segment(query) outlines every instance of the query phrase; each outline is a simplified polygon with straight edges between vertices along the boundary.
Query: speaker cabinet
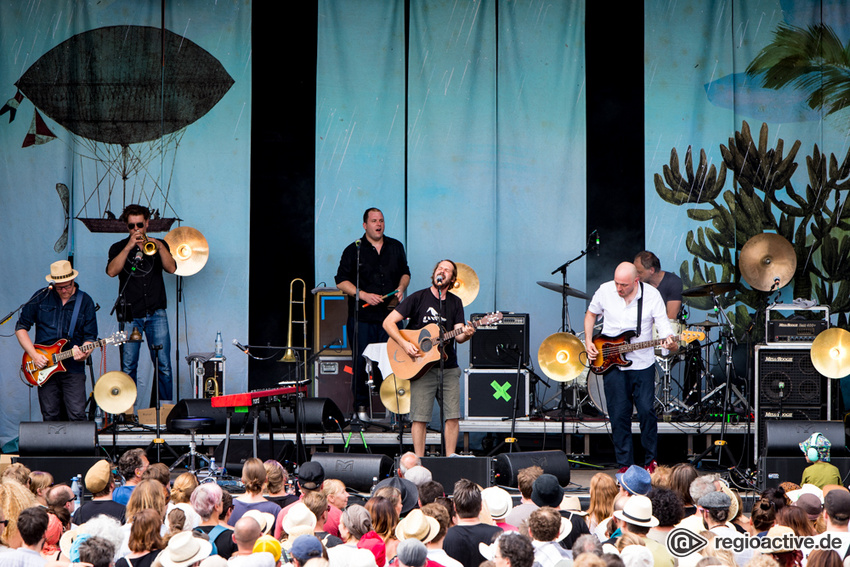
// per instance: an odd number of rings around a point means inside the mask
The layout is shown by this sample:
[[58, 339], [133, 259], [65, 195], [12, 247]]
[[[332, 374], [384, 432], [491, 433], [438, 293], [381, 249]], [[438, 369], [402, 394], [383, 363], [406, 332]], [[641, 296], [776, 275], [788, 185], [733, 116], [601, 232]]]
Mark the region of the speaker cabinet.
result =
[[[223, 463], [227, 473], [232, 476], [241, 477], [243, 465], [247, 459], [253, 457], [253, 439], [232, 438], [228, 446], [227, 463]], [[289, 464], [295, 461], [295, 446], [292, 441], [275, 439], [273, 449], [267, 440], [259, 440], [257, 450], [259, 459], [263, 461], [273, 459], [283, 464], [286, 469], [291, 470]], [[224, 447], [224, 440], [214, 449], [213, 456], [221, 467]]]
[[516, 396], [520, 396], [517, 417], [523, 417], [529, 415], [529, 375], [528, 370], [522, 370], [518, 375], [516, 369], [465, 369], [464, 376], [466, 397], [464, 411], [466, 418], [500, 419], [512, 417]]
[[[318, 432], [337, 431], [344, 426], [344, 418], [342, 412], [330, 398], [301, 398], [299, 404], [302, 432]], [[227, 408], [212, 407], [210, 398], [184, 399], [179, 401], [170, 412], [166, 421], [166, 428], [171, 432], [183, 432], [174, 430], [172, 426], [172, 420], [190, 417], [208, 417], [216, 420], [213, 425], [201, 431], [200, 433], [224, 433], [226, 429]], [[292, 405], [280, 409], [280, 414], [273, 408], [271, 415], [271, 424], [277, 431], [282, 429], [295, 430], [295, 424]], [[231, 421], [231, 432], [239, 431], [245, 424], [246, 430], [251, 431], [253, 426], [248, 413], [234, 412]], [[262, 412], [259, 417], [259, 431], [268, 431], [269, 421], [266, 412]]]
[[819, 420], [831, 420], [834, 402], [831, 395], [832, 381], [817, 372], [812, 364], [809, 348], [796, 345], [778, 345], [774, 346], [758, 345], [755, 348], [755, 417], [756, 421], [753, 463], [758, 461], [765, 449], [766, 428], [769, 421], [794, 420], [802, 421]]
[[799, 444], [817, 432], [822, 433], [831, 443], [831, 457], [843, 457], [850, 456], [846, 447], [845, 430], [844, 423], [840, 421], [808, 421], [779, 420], [765, 422], [765, 447], [762, 456], [779, 457], [803, 457]]
[[74, 421], [64, 422], [52, 421], [50, 422], [21, 422], [19, 426], [19, 455], [24, 456], [40, 455], [49, 456], [72, 455], [96, 455], [96, 426], [94, 422], [84, 421]]
[[21, 463], [32, 471], [49, 472], [53, 477], [55, 483], [64, 483], [71, 484], [73, 477], [80, 475], [85, 478], [87, 471], [99, 461], [106, 458], [102, 456], [83, 456], [79, 455], [59, 456], [21, 456], [12, 458], [12, 462]]
[[311, 462], [317, 462], [322, 465], [326, 479], [330, 478], [342, 480], [346, 486], [360, 492], [369, 493], [375, 483], [389, 477], [392, 471], [393, 461], [388, 456], [379, 454], [322, 453], [314, 453], [311, 458]]
[[[520, 313], [506, 313], [498, 324], [480, 326], [470, 340], [470, 366], [474, 368], [517, 368], [519, 357], [526, 365], [529, 360], [529, 315]], [[487, 315], [479, 313], [471, 315], [471, 321], [476, 322]]]
[[[351, 389], [352, 367], [350, 356], [318, 356], [315, 366], [316, 378], [314, 382], [314, 394], [318, 397], [325, 397], [334, 400], [344, 415], [350, 416], [353, 412], [353, 401]], [[386, 411], [378, 394], [379, 381], [377, 382], [375, 391], [372, 397], [372, 406], [373, 414], [384, 415]]]
[[451, 495], [456, 481], [462, 478], [470, 480], [485, 488], [493, 485], [493, 459], [489, 457], [421, 457], [421, 464], [432, 473], [432, 480], [441, 483], [447, 495]]
[[542, 468], [544, 473], [554, 475], [558, 479], [560, 486], [567, 486], [570, 482], [570, 468], [568, 459], [564, 451], [551, 451], [522, 452], [514, 453], [503, 453], [496, 456], [494, 466], [496, 484], [501, 486], [518, 487], [517, 476], [520, 470], [533, 466], [538, 466]]
[[351, 346], [348, 342], [347, 328], [348, 312], [348, 299], [343, 293], [335, 288], [327, 288], [316, 293], [314, 300], [314, 319], [315, 323], [314, 336], [314, 345], [316, 353], [325, 348], [325, 354], [332, 355], [351, 355]]

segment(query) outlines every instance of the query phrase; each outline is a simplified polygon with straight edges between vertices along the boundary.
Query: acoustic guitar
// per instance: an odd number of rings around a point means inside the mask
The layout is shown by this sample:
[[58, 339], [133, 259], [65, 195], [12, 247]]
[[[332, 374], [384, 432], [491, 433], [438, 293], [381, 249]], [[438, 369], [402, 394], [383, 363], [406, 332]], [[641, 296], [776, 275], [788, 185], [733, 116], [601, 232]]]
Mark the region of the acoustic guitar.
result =
[[[437, 324], [431, 323], [419, 330], [399, 330], [405, 340], [417, 345], [421, 355], [413, 358], [397, 343], [391, 338], [387, 343], [387, 351], [390, 364], [397, 379], [414, 380], [422, 376], [440, 357], [447, 358], [447, 354], [443, 352]], [[488, 325], [499, 322], [504, 316], [499, 312], [489, 314], [471, 324], [475, 328], [481, 325]], [[443, 334], [442, 343], [446, 342], [463, 332], [463, 326]]]
[[[629, 367], [633, 362], [625, 359], [623, 355], [629, 352], [662, 345], [666, 342], [666, 339], [658, 339], [630, 344], [629, 340], [635, 336], [635, 331], [629, 330], [615, 337], [610, 337], [600, 334], [596, 335], [592, 340], [598, 351], [597, 357], [590, 365], [590, 370], [597, 374], [605, 374], [614, 367]], [[673, 335], [674, 340], [681, 343], [689, 343], [695, 340], [705, 340], [705, 332], [684, 330], [680, 335]]]
[[[29, 354], [24, 353], [21, 367], [26, 381], [33, 386], [42, 386], [54, 373], [67, 371], [62, 361], [73, 357], [73, 349], [62, 351], [63, 347], [67, 344], [68, 339], [61, 339], [49, 346], [34, 344], [36, 351], [48, 358], [48, 365], [41, 369], [37, 368]], [[123, 331], [119, 331], [109, 337], [88, 344], [80, 345], [80, 350], [85, 353], [108, 344], [120, 345], [127, 341], [127, 334]]]

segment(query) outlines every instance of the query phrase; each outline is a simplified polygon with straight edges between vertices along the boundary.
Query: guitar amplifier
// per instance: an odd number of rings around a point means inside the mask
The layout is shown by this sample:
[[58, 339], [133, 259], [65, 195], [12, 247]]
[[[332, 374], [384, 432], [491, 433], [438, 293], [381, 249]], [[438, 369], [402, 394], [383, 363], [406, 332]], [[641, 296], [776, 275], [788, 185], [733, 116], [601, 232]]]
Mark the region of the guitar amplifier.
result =
[[[500, 368], [515, 369], [520, 358], [525, 365], [529, 360], [529, 315], [522, 313], [505, 313], [501, 321], [492, 325], [480, 325], [470, 341], [469, 359], [471, 368]], [[471, 322], [475, 323], [487, 315], [477, 312], [471, 315]]]
[[518, 375], [516, 369], [465, 369], [464, 376], [466, 397], [464, 411], [465, 418], [500, 419], [512, 417], [516, 396], [519, 396], [519, 404], [517, 412], [517, 418], [528, 416], [530, 407], [529, 384], [529, 370], [522, 370]]
[[811, 344], [819, 333], [829, 328], [829, 308], [825, 306], [814, 306], [806, 308], [791, 304], [777, 304], [766, 308], [765, 334], [767, 345], [794, 344]]

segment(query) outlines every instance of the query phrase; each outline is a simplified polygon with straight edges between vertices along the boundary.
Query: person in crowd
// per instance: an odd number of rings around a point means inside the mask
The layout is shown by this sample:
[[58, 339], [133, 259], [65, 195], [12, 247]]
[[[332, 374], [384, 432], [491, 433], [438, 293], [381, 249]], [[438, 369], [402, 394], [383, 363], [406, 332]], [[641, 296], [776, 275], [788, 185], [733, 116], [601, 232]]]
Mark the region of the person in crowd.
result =
[[573, 545], [572, 550], [572, 557], [575, 558], [584, 553], [591, 553], [601, 557], [603, 554], [602, 542], [593, 534], [584, 534], [577, 539]]
[[534, 563], [540, 567], [570, 567], [573, 552], [564, 548], [559, 544], [560, 540], [569, 533], [572, 527], [571, 521], [561, 516], [557, 509], [542, 506], [530, 514], [527, 524], [534, 551]]
[[131, 522], [133, 517], [142, 510], [147, 509], [154, 509], [159, 516], [161, 524], [165, 519], [166, 507], [165, 497], [159, 482], [152, 480], [143, 480], [135, 488], [128, 501], [125, 512], [125, 518]]
[[313, 535], [316, 529], [318, 519], [302, 500], [292, 505], [282, 524], [283, 536], [281, 539], [284, 550], [288, 552], [296, 539], [302, 535], [308, 534]]
[[534, 548], [529, 537], [522, 535], [517, 532], [502, 532], [491, 545], [479, 544], [479, 551], [481, 554], [486, 553], [489, 560], [493, 561], [495, 567], [530, 567], [534, 564], [535, 556]]
[[[261, 558], [254, 555], [254, 546], [257, 540], [263, 535], [261, 529], [260, 525], [254, 517], [246, 516], [236, 521], [234, 525], [233, 535], [233, 539], [238, 549], [233, 552], [228, 562], [231, 567], [252, 567], [261, 563]], [[269, 554], [267, 560], [267, 566], [274, 566], [273, 557]]]
[[290, 553], [293, 567], [304, 567], [305, 563], [311, 559], [324, 557], [324, 550], [320, 541], [314, 535], [301, 535], [293, 543]]
[[254, 545], [252, 557], [258, 557], [259, 554], [264, 553], [271, 554], [274, 560], [275, 567], [279, 567], [281, 558], [283, 554], [280, 542], [266, 533], [258, 538]]
[[118, 471], [125, 480], [124, 485], [115, 488], [113, 492], [113, 500], [124, 505], [128, 503], [131, 493], [142, 480], [142, 476], [150, 464], [144, 450], [139, 448], [127, 450], [119, 459], [118, 464]]
[[590, 533], [583, 516], [559, 508], [564, 497], [564, 492], [557, 479], [554, 475], [544, 473], [535, 480], [532, 489], [532, 502], [539, 507], [551, 507], [560, 510], [560, 514], [571, 521], [572, 527], [567, 535], [560, 540], [560, 545], [566, 549], [570, 549], [577, 538], [584, 534]]
[[818, 528], [818, 519], [822, 517], [823, 505], [820, 499], [815, 494], [805, 493], [800, 495], [796, 501], [791, 505], [801, 509], [805, 515], [815, 533], [819, 533], [823, 530]]
[[809, 466], [804, 469], [801, 481], [801, 485], [812, 484], [821, 489], [827, 485], [834, 484], [841, 485], [842, 481], [840, 472], [836, 466], [830, 463], [831, 443], [829, 439], [820, 432], [816, 432], [799, 444]]
[[200, 532], [206, 534], [214, 548], [213, 554], [219, 555], [228, 560], [237, 547], [233, 541], [233, 530], [219, 522], [219, 518], [223, 509], [222, 495], [223, 491], [217, 483], [204, 483], [195, 488], [190, 498], [191, 506], [200, 518], [200, 523], [195, 529]]
[[324, 494], [320, 490], [306, 494], [302, 501], [317, 519], [314, 535], [319, 538], [325, 548], [333, 547], [342, 543], [342, 541], [339, 537], [329, 534], [322, 529], [326, 522], [328, 513], [330, 506]]
[[543, 469], [538, 466], [524, 468], [519, 470], [517, 474], [517, 482], [521, 497], [520, 504], [512, 508], [505, 519], [506, 523], [519, 527], [537, 507], [531, 499], [534, 481], [543, 473]]
[[[770, 555], [779, 563], [780, 567], [801, 567], [803, 559], [803, 555], [802, 550], [790, 545], [778, 548], [780, 549], [772, 548]], [[787, 536], [794, 536], [793, 530], [786, 526], [776, 525], [768, 531], [767, 538], [771, 538], [775, 541], [782, 541], [783, 543], [787, 540]]]
[[593, 531], [597, 526], [601, 522], [612, 515], [613, 511], [613, 502], [619, 491], [619, 487], [614, 479], [611, 475], [600, 472], [593, 475], [590, 482], [589, 493], [589, 505], [585, 519], [590, 530]]
[[30, 489], [36, 497], [37, 502], [42, 506], [47, 507], [46, 498], [46, 493], [48, 490], [54, 483], [53, 477], [50, 473], [41, 471], [32, 471], [29, 475], [29, 487]]
[[838, 553], [834, 550], [825, 550], [820, 549], [814, 550], [808, 555], [806, 566], [809, 567], [842, 567], [843, 562]]
[[405, 515], [416, 506], [418, 499], [418, 488], [414, 483], [406, 479], [395, 477], [389, 477], [379, 482], [375, 487], [372, 496], [380, 496], [389, 499], [396, 508], [397, 512], [400, 517]]
[[212, 545], [208, 540], [200, 537], [196, 537], [191, 531], [184, 531], [174, 535], [169, 541], [165, 549], [161, 552], [157, 558], [158, 562], [164, 567], [190, 567], [199, 565], [202, 560], [210, 555], [212, 550]]
[[653, 507], [652, 502], [648, 497], [636, 494], [631, 496], [625, 503], [623, 510], [614, 512], [613, 517], [617, 526], [624, 535], [629, 534], [637, 536], [639, 543], [647, 547], [653, 555], [655, 567], [673, 567], [675, 563], [674, 559], [666, 547], [647, 537], [650, 529], [657, 526], [659, 522], [653, 514]]
[[[481, 490], [476, 484], [467, 479], [460, 479], [454, 485], [453, 500], [459, 523], [449, 528], [443, 542], [443, 546], [447, 554], [461, 563], [466, 567], [477, 567], [485, 559], [480, 552], [478, 543], [490, 544], [494, 537], [504, 532], [501, 528], [481, 523], [479, 517], [482, 506]], [[530, 554], [533, 558], [533, 549]]]
[[[40, 553], [43, 557], [49, 561], [54, 560], [60, 560], [61, 551], [59, 545], [60, 539], [65, 530], [62, 520], [55, 514], [48, 511], [48, 527], [45, 533], [44, 543]], [[63, 507], [63, 511], [67, 512]]]
[[[0, 545], [12, 548], [16, 548], [22, 546], [22, 539], [16, 524], [20, 514], [24, 509], [38, 505], [35, 497], [27, 486], [9, 477], [0, 482], [0, 509], [2, 513], [5, 528], [0, 533]], [[28, 473], [24, 478], [28, 481]]]
[[347, 549], [356, 548], [358, 542], [365, 534], [373, 530], [371, 518], [368, 511], [363, 506], [355, 504], [348, 507], [341, 513], [340, 528], [340, 533], [343, 544], [328, 549], [329, 558], [333, 559], [332, 551], [345, 554]]
[[[725, 491], [720, 490], [707, 493], [697, 501], [698, 513], [702, 514], [703, 520], [708, 530], [718, 536], [732, 538], [737, 537], [742, 534], [729, 525], [731, 500], [730, 496]], [[742, 565], [751, 558], [753, 553], [751, 549], [746, 549], [734, 552], [735, 562]]]
[[107, 540], [101, 537], [94, 536], [88, 538], [80, 544], [78, 549], [80, 562], [85, 564], [89, 564], [93, 567], [113, 567], [113, 558], [115, 554], [115, 546]]
[[432, 480], [432, 481], [424, 483], [423, 485], [418, 487], [418, 499], [420, 508], [428, 504], [435, 502], [437, 498], [444, 497], [445, 495], [445, 489], [441, 483]]
[[20, 511], [17, 520], [17, 529], [21, 539], [21, 545], [14, 549], [1, 555], [3, 564], [13, 566], [19, 565], [26, 567], [30, 566], [43, 565], [46, 561], [41, 557], [40, 552], [48, 526], [48, 514], [45, 508], [36, 505]]
[[241, 480], [245, 487], [245, 493], [234, 499], [234, 510], [229, 521], [233, 527], [247, 510], [256, 510], [277, 516], [281, 510], [280, 506], [267, 500], [263, 495], [263, 488], [266, 483], [266, 471], [263, 462], [257, 458], [248, 458], [243, 465]]
[[760, 498], [753, 506], [751, 514], [751, 522], [752, 528], [757, 537], [764, 537], [769, 529], [775, 524], [776, 518], [776, 511], [775, 504], [770, 499], [764, 498]]
[[348, 504], [349, 494], [344, 483], [338, 479], [328, 479], [323, 482], [321, 493], [325, 495], [325, 496], [329, 505], [338, 510], [340, 514], [345, 510]]
[[[306, 493], [313, 491], [321, 491], [324, 483], [325, 477], [324, 469], [319, 462], [309, 461], [301, 464], [298, 468], [296, 477], [302, 500]], [[328, 514], [328, 518], [323, 527], [324, 531], [335, 536], [339, 536], [339, 522], [341, 511], [332, 507]], [[282, 522], [289, 510], [295, 504], [293, 503], [282, 509], [277, 515], [274, 530], [274, 536], [280, 540], [282, 530]]]
[[512, 499], [510, 494], [502, 488], [494, 486], [486, 488], [481, 491], [483, 502], [494, 524], [505, 531], [516, 531], [517, 527], [509, 524], [504, 520], [512, 508]]
[[663, 488], [652, 488], [647, 496], [650, 500], [652, 505], [653, 514], [658, 521], [658, 525], [650, 528], [647, 537], [666, 547], [668, 535], [674, 528], [684, 518], [684, 508], [678, 494], [672, 490]]
[[270, 459], [263, 462], [266, 473], [266, 484], [264, 488], [264, 495], [266, 499], [279, 505], [282, 509], [298, 500], [298, 495], [287, 493], [288, 474], [286, 470], [280, 462], [274, 459]]
[[165, 547], [165, 542], [160, 534], [162, 523], [162, 515], [153, 508], [146, 508], [139, 511], [127, 519], [131, 524], [128, 543], [130, 554], [126, 555], [115, 567], [150, 567], [158, 555]]
[[696, 504], [692, 499], [690, 492], [690, 487], [692, 483], [699, 475], [695, 467], [688, 463], [680, 463], [672, 466], [668, 480], [669, 488], [677, 494], [681, 500], [684, 508], [684, 517], [692, 515], [696, 512]]
[[112, 496], [115, 485], [111, 462], [105, 460], [99, 460], [86, 473], [84, 480], [86, 488], [92, 495], [92, 499], [84, 504], [74, 512], [72, 519], [74, 524], [81, 525], [97, 515], [104, 514], [114, 518], [123, 524], [125, 520], [125, 506], [113, 500]]
[[848, 524], [850, 521], [850, 492], [845, 488], [841, 487], [830, 491], [824, 497], [824, 504], [823, 517], [825, 524], [825, 529], [823, 533], [828, 533], [836, 537], [842, 541], [841, 547], [837, 550], [843, 559], [847, 558], [850, 547], [850, 533], [848, 533]]
[[395, 530], [399, 520], [397, 509], [390, 500], [380, 496], [374, 496], [367, 501], [365, 507], [371, 516], [374, 531], [380, 536], [384, 544], [386, 555], [391, 558], [395, 556], [395, 550], [398, 544], [398, 540], [395, 535]]
[[435, 537], [425, 544], [428, 551], [428, 559], [445, 567], [462, 567], [461, 563], [447, 554], [443, 547], [443, 542], [451, 523], [451, 519], [446, 509], [443, 505], [433, 502], [422, 506], [422, 512], [427, 516], [435, 519], [439, 525], [439, 529]]

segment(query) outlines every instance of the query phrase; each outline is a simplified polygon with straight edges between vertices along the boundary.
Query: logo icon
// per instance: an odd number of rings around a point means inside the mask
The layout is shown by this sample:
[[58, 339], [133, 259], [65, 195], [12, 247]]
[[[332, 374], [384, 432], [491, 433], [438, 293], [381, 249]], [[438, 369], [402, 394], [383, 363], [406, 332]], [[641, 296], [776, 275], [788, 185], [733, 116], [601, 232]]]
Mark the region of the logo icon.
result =
[[699, 535], [685, 528], [677, 528], [668, 533], [667, 544], [667, 550], [675, 557], [680, 558], [697, 552], [704, 548], [709, 543], [706, 539]]
[[512, 384], [508, 381], [501, 385], [495, 380], [491, 381], [491, 385], [494, 389], [494, 393], [493, 395], [494, 399], [499, 400], [501, 397], [505, 402], [509, 402], [512, 398], [508, 390]]

